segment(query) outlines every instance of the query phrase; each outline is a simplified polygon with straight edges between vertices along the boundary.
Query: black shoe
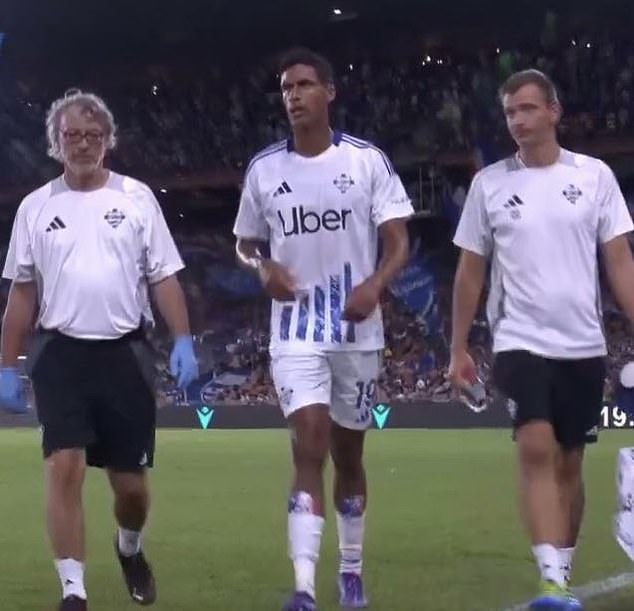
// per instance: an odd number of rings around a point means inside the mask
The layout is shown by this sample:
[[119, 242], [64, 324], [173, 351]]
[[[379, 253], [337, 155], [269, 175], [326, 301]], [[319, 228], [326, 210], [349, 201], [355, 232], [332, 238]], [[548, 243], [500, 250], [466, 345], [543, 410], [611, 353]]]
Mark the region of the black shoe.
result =
[[124, 577], [131, 599], [139, 605], [150, 605], [154, 603], [156, 599], [156, 587], [154, 578], [151, 567], [146, 560], [142, 550], [133, 556], [127, 557], [121, 554], [118, 543], [118, 538], [116, 535], [114, 543], [116, 553], [120, 563]]
[[72, 595], [71, 596], [64, 598], [61, 602], [58, 608], [58, 611], [87, 611], [87, 601], [76, 596]]

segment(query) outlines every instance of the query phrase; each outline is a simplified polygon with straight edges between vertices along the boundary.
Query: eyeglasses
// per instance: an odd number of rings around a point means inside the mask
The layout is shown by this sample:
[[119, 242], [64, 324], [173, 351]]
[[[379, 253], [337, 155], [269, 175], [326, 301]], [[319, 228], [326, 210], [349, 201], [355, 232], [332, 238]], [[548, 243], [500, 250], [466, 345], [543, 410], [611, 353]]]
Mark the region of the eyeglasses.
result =
[[61, 132], [63, 139], [67, 142], [73, 144], [80, 144], [85, 138], [88, 144], [93, 145], [99, 144], [103, 141], [104, 133], [99, 131], [93, 130], [84, 131], [78, 130], [66, 130]]

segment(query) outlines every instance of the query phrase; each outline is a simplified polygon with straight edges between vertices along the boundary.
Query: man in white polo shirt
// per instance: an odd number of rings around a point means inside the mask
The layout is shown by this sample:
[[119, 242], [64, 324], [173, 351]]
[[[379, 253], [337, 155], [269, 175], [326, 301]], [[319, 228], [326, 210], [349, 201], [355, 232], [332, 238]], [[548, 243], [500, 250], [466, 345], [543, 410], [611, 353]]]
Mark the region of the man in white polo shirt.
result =
[[584, 501], [582, 466], [585, 443], [596, 440], [604, 386], [606, 343], [602, 328], [598, 260], [600, 252], [612, 290], [627, 316], [634, 321], [634, 265], [626, 234], [633, 229], [632, 221], [613, 173], [602, 161], [561, 149], [555, 133], [562, 112], [553, 82], [539, 71], [531, 70], [512, 75], [499, 92], [509, 129], [520, 150], [515, 156], [483, 169], [474, 178], [454, 240], [462, 251], [455, 279], [450, 377], [457, 387], [464, 388], [476, 381], [476, 370], [468, 351], [468, 338], [485, 279], [488, 261], [492, 263], [487, 309], [496, 354], [493, 375], [496, 386], [507, 398], [512, 414], [519, 457], [520, 503], [542, 580], [540, 593], [530, 609], [581, 609], [581, 605], [568, 590], [571, 563], [582, 518]]
[[115, 514], [119, 528], [115, 546], [130, 596], [137, 604], [151, 604], [156, 598], [154, 577], [141, 548], [141, 532], [147, 517], [150, 498], [145, 470], [153, 464], [156, 407], [154, 397], [152, 352], [144, 336], [144, 323], [153, 321], [148, 299], [150, 291], [175, 340], [170, 369], [184, 388], [198, 375], [183, 293], [175, 274], [184, 266], [151, 189], [142, 183], [103, 168], [104, 154], [116, 144], [116, 128], [112, 115], [101, 98], [77, 90], [54, 102], [46, 118], [50, 155], [64, 164], [64, 174], [28, 195], [17, 211], [3, 275], [12, 282], [2, 327], [0, 383], [0, 403], [13, 411], [23, 411], [24, 402], [15, 366], [37, 312], [36, 331], [27, 363], [33, 384], [39, 420], [42, 426], [47, 488], [47, 525], [63, 590], [59, 611], [83, 611], [87, 609], [84, 570], [85, 551], [82, 488], [86, 464], [106, 468], [115, 497]]

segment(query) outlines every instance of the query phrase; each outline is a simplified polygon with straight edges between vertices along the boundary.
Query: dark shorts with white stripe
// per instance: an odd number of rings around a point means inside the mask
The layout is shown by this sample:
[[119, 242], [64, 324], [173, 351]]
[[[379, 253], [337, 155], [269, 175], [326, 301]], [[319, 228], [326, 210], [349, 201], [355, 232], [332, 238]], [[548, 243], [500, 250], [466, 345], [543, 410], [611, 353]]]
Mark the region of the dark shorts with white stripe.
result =
[[565, 448], [573, 448], [597, 441], [603, 397], [606, 369], [605, 361], [602, 357], [571, 360], [550, 359], [524, 351], [518, 350], [497, 353], [493, 368], [493, 379], [496, 389], [506, 398], [515, 431], [531, 421], [545, 421], [552, 424], [557, 441]]
[[142, 331], [137, 330], [118, 339], [110, 340], [82, 340], [69, 337], [55, 331], [40, 331], [34, 338], [28, 362], [28, 370], [32, 380], [38, 417], [43, 429], [42, 436], [43, 453], [46, 458], [59, 449], [85, 448], [88, 465], [123, 472], [137, 472], [153, 465], [155, 443], [156, 405], [154, 393], [154, 354]]

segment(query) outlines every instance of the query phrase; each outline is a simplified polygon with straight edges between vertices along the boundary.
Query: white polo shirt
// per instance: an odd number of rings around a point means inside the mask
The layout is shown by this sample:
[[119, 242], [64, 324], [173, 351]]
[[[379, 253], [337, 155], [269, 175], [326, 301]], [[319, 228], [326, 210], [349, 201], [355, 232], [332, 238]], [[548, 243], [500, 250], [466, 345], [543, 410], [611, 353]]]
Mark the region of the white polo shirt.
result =
[[496, 352], [520, 349], [551, 358], [581, 359], [605, 355], [607, 351], [602, 322], [598, 262], [598, 246], [633, 230], [632, 220], [614, 175], [606, 164], [594, 158], [562, 149], [559, 160], [551, 166], [537, 168], [524, 166], [517, 155], [481, 170], [473, 180], [453, 242], [461, 248], [491, 258], [491, 280], [487, 306], [487, 312]]
[[36, 281], [40, 304], [38, 324], [45, 329], [54, 329], [73, 337], [85, 339], [110, 339], [119, 337], [138, 328], [143, 318], [153, 321], [148, 295], [148, 285], [158, 282], [174, 274], [184, 266], [157, 201], [149, 187], [134, 179], [110, 172], [106, 186], [89, 192], [71, 190], [61, 176], [28, 195], [18, 207], [2, 277], [18, 282]]
[[297, 281], [296, 299], [290, 303], [273, 300], [271, 311], [271, 350], [273, 354], [357, 350], [379, 350], [385, 345], [381, 312], [379, 305], [363, 322], [354, 323], [341, 320], [345, 302], [352, 289], [372, 275], [376, 269], [380, 226], [391, 219], [405, 219], [414, 213], [409, 198], [387, 155], [370, 143], [335, 131], [330, 148], [315, 157], [304, 157], [293, 151], [292, 142], [283, 141], [266, 149], [254, 157], [247, 171], [234, 231], [236, 237], [270, 242], [271, 258], [284, 265]]

